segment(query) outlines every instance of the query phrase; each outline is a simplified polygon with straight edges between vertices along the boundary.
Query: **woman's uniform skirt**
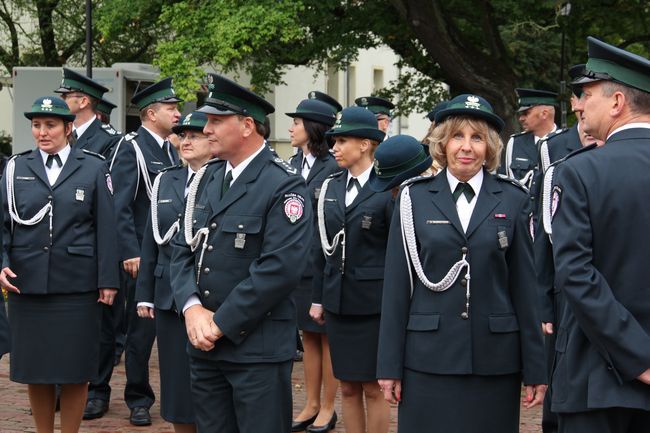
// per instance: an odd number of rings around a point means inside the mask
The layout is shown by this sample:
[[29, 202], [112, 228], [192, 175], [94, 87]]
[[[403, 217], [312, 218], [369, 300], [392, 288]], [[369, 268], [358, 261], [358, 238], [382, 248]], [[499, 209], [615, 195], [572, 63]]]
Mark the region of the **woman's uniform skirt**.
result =
[[310, 316], [309, 312], [312, 302], [312, 277], [303, 277], [300, 282], [298, 287], [292, 292], [293, 299], [296, 307], [298, 328], [301, 330], [316, 333], [325, 333], [325, 327], [316, 323]]
[[376, 370], [380, 315], [339, 315], [326, 311], [325, 315], [327, 335], [329, 340], [332, 364], [334, 375], [338, 380], [357, 382], [368, 382], [376, 380]]
[[190, 379], [189, 358], [186, 349], [188, 339], [184, 323], [174, 311], [155, 309], [156, 334], [159, 360], [161, 416], [167, 422], [183, 424], [195, 424], [195, 418], [192, 403]]
[[402, 383], [402, 392], [398, 412], [398, 433], [420, 433], [424, 431], [431, 433], [484, 433], [488, 432], [509, 433], [519, 433], [519, 422], [521, 387], [521, 374], [490, 376], [466, 375], [438, 375], [418, 372], [404, 368]]
[[11, 332], [10, 379], [15, 382], [30, 384], [79, 384], [94, 381], [98, 373], [100, 340], [101, 306], [98, 302], [99, 292], [93, 291], [79, 294], [62, 294], [30, 295], [9, 293], [8, 303], [9, 319]]

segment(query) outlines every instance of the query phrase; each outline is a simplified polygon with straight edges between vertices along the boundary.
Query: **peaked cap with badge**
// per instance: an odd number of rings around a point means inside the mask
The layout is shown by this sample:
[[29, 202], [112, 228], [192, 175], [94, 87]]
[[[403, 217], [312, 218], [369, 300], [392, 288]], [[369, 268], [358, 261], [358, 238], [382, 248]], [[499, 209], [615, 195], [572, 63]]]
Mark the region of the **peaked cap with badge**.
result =
[[67, 68], [63, 68], [63, 74], [60, 86], [55, 92], [62, 94], [74, 92], [80, 92], [95, 98], [100, 100], [105, 92], [106, 93], [109, 89], [95, 81], [79, 73]]
[[336, 118], [336, 112], [332, 106], [320, 100], [314, 99], [306, 99], [301, 101], [297, 107], [295, 112], [289, 113], [284, 113], [288, 116], [294, 118], [300, 118], [327, 125], [331, 127], [334, 125]]
[[317, 91], [312, 91], [308, 93], [308, 98], [314, 100], [318, 100], [323, 102], [329, 105], [334, 108], [335, 112], [339, 112], [343, 109], [342, 105], [334, 98], [323, 92]]
[[75, 114], [71, 113], [65, 101], [59, 97], [53, 96], [44, 96], [36, 99], [32, 105], [31, 111], [25, 112], [24, 115], [27, 119], [32, 119], [35, 117], [48, 117], [50, 116], [62, 118], [64, 121], [71, 122], [76, 118]]
[[266, 116], [274, 112], [275, 108], [267, 101], [253, 92], [234, 82], [220, 75], [210, 73], [207, 77], [209, 94], [204, 103], [197, 111], [215, 115], [242, 115], [247, 117], [251, 117], [260, 124], [264, 124]]
[[388, 138], [379, 145], [375, 152], [375, 156], [374, 167], [370, 174], [369, 181], [370, 188], [376, 192], [380, 192], [387, 191], [400, 184], [405, 180], [419, 175], [431, 167], [432, 162], [432, 158], [428, 152], [428, 148], [413, 137], [408, 135], [397, 135]]
[[173, 81], [171, 77], [167, 77], [139, 91], [131, 97], [131, 102], [137, 106], [139, 110], [142, 110], [152, 103], [176, 103], [181, 102], [184, 100], [178, 97], [177, 98], [173, 85]]
[[384, 114], [392, 117], [392, 111], [395, 107], [395, 105], [389, 101], [379, 97], [367, 96], [355, 99], [355, 103], [358, 107], [362, 107], [367, 109], [374, 113], [375, 115], [380, 114]]
[[192, 130], [202, 132], [207, 122], [207, 116], [204, 112], [195, 111], [188, 114], [180, 121], [178, 125], [172, 127], [172, 131], [176, 134], [180, 133], [187, 130]]
[[345, 136], [361, 138], [365, 138], [380, 142], [384, 139], [385, 133], [378, 129], [377, 119], [370, 110], [355, 106], [344, 108], [338, 115], [337, 113], [335, 125], [330, 130], [326, 132], [326, 136]]
[[517, 112], [523, 112], [535, 106], [542, 105], [558, 106], [558, 94], [554, 92], [544, 90], [517, 88], [515, 90], [518, 96], [518, 106]]
[[118, 106], [109, 101], [103, 98], [101, 98], [98, 103], [96, 107], [96, 110], [108, 116], [110, 116], [113, 109], [117, 107]]
[[584, 71], [583, 76], [573, 81], [571, 85], [577, 85], [597, 81], [613, 81], [642, 91], [648, 93], [650, 92], [650, 60], [606, 43], [591, 36], [587, 38], [589, 58]]
[[481, 97], [473, 94], [462, 94], [449, 101], [445, 108], [437, 112], [435, 116], [436, 125], [442, 122], [450, 116], [465, 116], [476, 117], [487, 122], [500, 133], [504, 126], [504, 122], [499, 116], [495, 114], [491, 104]]

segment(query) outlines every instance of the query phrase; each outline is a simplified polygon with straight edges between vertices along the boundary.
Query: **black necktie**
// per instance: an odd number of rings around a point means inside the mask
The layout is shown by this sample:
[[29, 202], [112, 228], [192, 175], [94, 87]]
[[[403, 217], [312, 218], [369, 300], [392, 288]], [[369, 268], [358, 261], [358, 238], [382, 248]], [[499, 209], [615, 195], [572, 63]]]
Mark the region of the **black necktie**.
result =
[[349, 192], [354, 188], [359, 192], [361, 188], [360, 184], [358, 180], [358, 179], [353, 177], [348, 181], [347, 190]]
[[163, 147], [168, 156], [170, 163], [173, 164], [175, 163], [175, 160], [171, 152], [171, 145], [169, 141], [167, 140], [165, 140], [163, 144]]
[[302, 167], [304, 170], [305, 166], [308, 170], [311, 168], [307, 159], [307, 157], [303, 157]]
[[78, 139], [78, 136], [77, 131], [75, 128], [72, 132], [71, 136], [69, 142], [70, 140], [70, 145], [73, 146], [75, 145]]
[[60, 157], [57, 153], [53, 155], [48, 155], [45, 165], [48, 167], [46, 168], [52, 168], [53, 162], [56, 162], [57, 166], [60, 167], [63, 165]]
[[464, 183], [460, 182], [456, 187], [453, 193], [453, 199], [457, 202], [459, 197], [464, 194], [469, 204], [475, 195], [472, 187], [468, 183]]
[[229, 189], [233, 178], [232, 171], [233, 170], [230, 170], [226, 173], [222, 187], [222, 192], [221, 197], [223, 197]]
[[195, 175], [195, 173], [191, 173], [191, 174], [186, 184], [186, 187], [189, 187], [192, 182]]

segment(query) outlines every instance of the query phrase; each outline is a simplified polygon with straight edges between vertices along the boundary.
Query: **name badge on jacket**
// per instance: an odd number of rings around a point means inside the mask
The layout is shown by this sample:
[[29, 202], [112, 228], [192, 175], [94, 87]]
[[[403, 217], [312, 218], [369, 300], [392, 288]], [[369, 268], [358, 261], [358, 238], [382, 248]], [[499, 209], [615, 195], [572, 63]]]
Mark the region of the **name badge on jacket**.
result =
[[362, 229], [369, 230], [371, 229], [372, 223], [372, 216], [368, 215], [363, 215], [361, 223]]
[[79, 188], [76, 189], [75, 197], [76, 201], [80, 201], [83, 202], [85, 197], [85, 192], [83, 189]]
[[499, 247], [499, 249], [504, 250], [508, 248], [509, 244], [506, 232], [505, 227], [500, 226], [499, 228], [498, 226], [497, 236]]

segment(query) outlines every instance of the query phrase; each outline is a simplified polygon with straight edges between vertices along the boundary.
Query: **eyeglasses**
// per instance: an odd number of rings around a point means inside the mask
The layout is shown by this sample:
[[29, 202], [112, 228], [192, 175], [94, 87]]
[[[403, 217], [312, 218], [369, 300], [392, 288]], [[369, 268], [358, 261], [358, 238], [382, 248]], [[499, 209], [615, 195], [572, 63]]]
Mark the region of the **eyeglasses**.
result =
[[61, 96], [63, 100], [66, 100], [70, 98], [82, 98], [86, 96], [82, 94], [63, 93]]

